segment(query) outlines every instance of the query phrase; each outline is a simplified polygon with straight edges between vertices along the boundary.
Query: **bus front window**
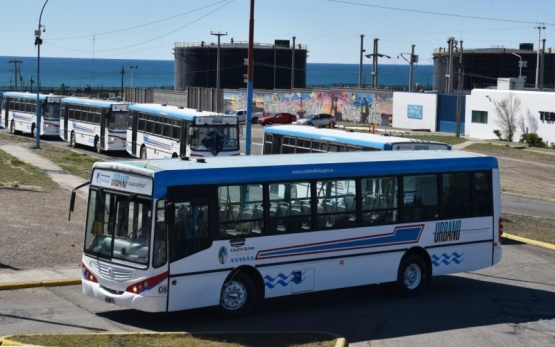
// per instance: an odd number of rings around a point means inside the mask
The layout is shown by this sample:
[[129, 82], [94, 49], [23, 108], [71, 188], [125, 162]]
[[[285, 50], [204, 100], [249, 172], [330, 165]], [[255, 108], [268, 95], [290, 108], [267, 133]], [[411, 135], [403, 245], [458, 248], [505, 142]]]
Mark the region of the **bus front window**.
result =
[[55, 104], [51, 103], [46, 103], [43, 108], [43, 117], [46, 119], [59, 119], [60, 117], [60, 104], [56, 103]]
[[215, 155], [223, 151], [239, 150], [239, 142], [237, 128], [233, 127], [215, 126], [206, 126], [200, 127], [199, 125], [196, 136], [191, 139], [191, 150], [198, 151], [208, 151]]
[[92, 190], [90, 195], [88, 216], [85, 239], [85, 253], [108, 259], [129, 262], [141, 265], [147, 265], [149, 259], [150, 237], [152, 217], [151, 201], [140, 197], [105, 192], [98, 190]]
[[108, 127], [110, 131], [124, 131], [127, 129], [128, 117], [128, 113], [126, 112], [112, 112], [109, 117]]

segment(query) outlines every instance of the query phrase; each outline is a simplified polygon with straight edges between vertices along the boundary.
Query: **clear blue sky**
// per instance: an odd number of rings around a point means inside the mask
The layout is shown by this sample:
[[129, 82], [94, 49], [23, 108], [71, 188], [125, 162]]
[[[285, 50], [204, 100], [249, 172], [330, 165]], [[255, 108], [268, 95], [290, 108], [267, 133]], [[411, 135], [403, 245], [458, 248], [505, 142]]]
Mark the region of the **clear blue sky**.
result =
[[[406, 64], [400, 53], [407, 57], [414, 43], [420, 64], [432, 64], [431, 57], [434, 49], [447, 46], [447, 39], [451, 36], [463, 41], [464, 49], [493, 47], [518, 48], [519, 43], [533, 43], [536, 50], [540, 32], [537, 28], [539, 22], [547, 28], [541, 31], [541, 39], [546, 38], [546, 47], [555, 47], [550, 37], [555, 37], [555, 0], [463, 0], [423, 0], [419, 1], [397, 0], [380, 1], [364, 0], [341, 1], [337, 0], [256, 0], [254, 11], [254, 39], [255, 43], [272, 44], [276, 38], [290, 40], [295, 36], [296, 42], [307, 46], [309, 52], [308, 63], [341, 63], [358, 64], [360, 60], [361, 33], [364, 35], [365, 54], [372, 53], [374, 37], [379, 39], [379, 53], [391, 56], [392, 60], [382, 59], [379, 63]], [[150, 59], [173, 60], [173, 48], [176, 42], [183, 43], [217, 42], [216, 32], [227, 33], [220, 42], [238, 41], [247, 42], [249, 37], [250, 0], [49, 0], [44, 9], [41, 22], [47, 29], [42, 35], [41, 57], [56, 57]], [[39, 16], [45, 0], [1, 0], [0, 5], [1, 21], [0, 56], [37, 56], [37, 51], [34, 42], [34, 31], [38, 28]], [[364, 64], [372, 61], [364, 57]]]

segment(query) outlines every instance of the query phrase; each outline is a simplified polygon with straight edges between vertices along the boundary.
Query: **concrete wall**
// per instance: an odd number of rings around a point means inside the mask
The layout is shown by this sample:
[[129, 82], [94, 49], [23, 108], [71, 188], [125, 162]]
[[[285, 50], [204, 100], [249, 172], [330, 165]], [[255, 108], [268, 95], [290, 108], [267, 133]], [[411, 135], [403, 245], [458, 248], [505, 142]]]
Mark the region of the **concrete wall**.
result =
[[[545, 141], [549, 141], [549, 145], [555, 141], [555, 92], [537, 91], [527, 91], [484, 89], [474, 89], [466, 99], [466, 135], [470, 137], [485, 139], [493, 139], [497, 138], [493, 131], [503, 129], [496, 122], [499, 118], [496, 112], [495, 104], [508, 99], [511, 93], [514, 99], [518, 98], [521, 101], [520, 108], [516, 111], [517, 119], [522, 119], [528, 128], [528, 132], [532, 132], [533, 122], [529, 117], [535, 120], [538, 128], [536, 132]], [[487, 112], [487, 123], [482, 123], [472, 122], [472, 111], [483, 111]], [[512, 141], [518, 142], [523, 132], [518, 125]]]
[[434, 93], [408, 92], [393, 92], [393, 109], [392, 126], [394, 127], [408, 129], [426, 129], [432, 131], [436, 131], [437, 105], [438, 94]]

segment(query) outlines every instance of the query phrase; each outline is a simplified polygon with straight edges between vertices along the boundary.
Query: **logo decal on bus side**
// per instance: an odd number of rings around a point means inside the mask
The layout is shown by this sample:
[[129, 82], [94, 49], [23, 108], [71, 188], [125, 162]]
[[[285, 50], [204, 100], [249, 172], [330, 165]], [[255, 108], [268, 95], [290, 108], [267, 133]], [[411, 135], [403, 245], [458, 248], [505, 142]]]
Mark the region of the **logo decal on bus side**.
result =
[[432, 255], [432, 264], [436, 267], [441, 266], [439, 265], [443, 264], [448, 266], [454, 263], [459, 264], [465, 259], [463, 258], [464, 254], [465, 253], [459, 254], [457, 252], [453, 252], [453, 253], [449, 255], [445, 253], [442, 254], [438, 256], [439, 255]]
[[292, 283], [298, 285], [304, 280], [303, 276], [304, 272], [297, 271], [293, 271], [288, 275], [287, 275], [281, 273], [273, 278], [267, 274], [264, 278], [265, 286], [271, 289], [278, 285], [285, 287]]

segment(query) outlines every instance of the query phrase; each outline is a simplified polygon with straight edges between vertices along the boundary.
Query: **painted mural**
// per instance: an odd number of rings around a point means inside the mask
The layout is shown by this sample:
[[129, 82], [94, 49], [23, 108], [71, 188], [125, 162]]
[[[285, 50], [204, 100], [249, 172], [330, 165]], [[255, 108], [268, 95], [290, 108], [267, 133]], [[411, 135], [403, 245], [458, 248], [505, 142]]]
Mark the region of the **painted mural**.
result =
[[[377, 92], [334, 90], [322, 90], [286, 92], [253, 92], [253, 112], [261, 112], [267, 113], [278, 112], [288, 112], [296, 115], [300, 118], [305, 118], [308, 114], [325, 113], [334, 115], [338, 121], [367, 124], [372, 123], [387, 125], [391, 122], [393, 98], [393, 92]], [[246, 91], [226, 91], [224, 95], [225, 111], [246, 109], [246, 101], [247, 95]]]

